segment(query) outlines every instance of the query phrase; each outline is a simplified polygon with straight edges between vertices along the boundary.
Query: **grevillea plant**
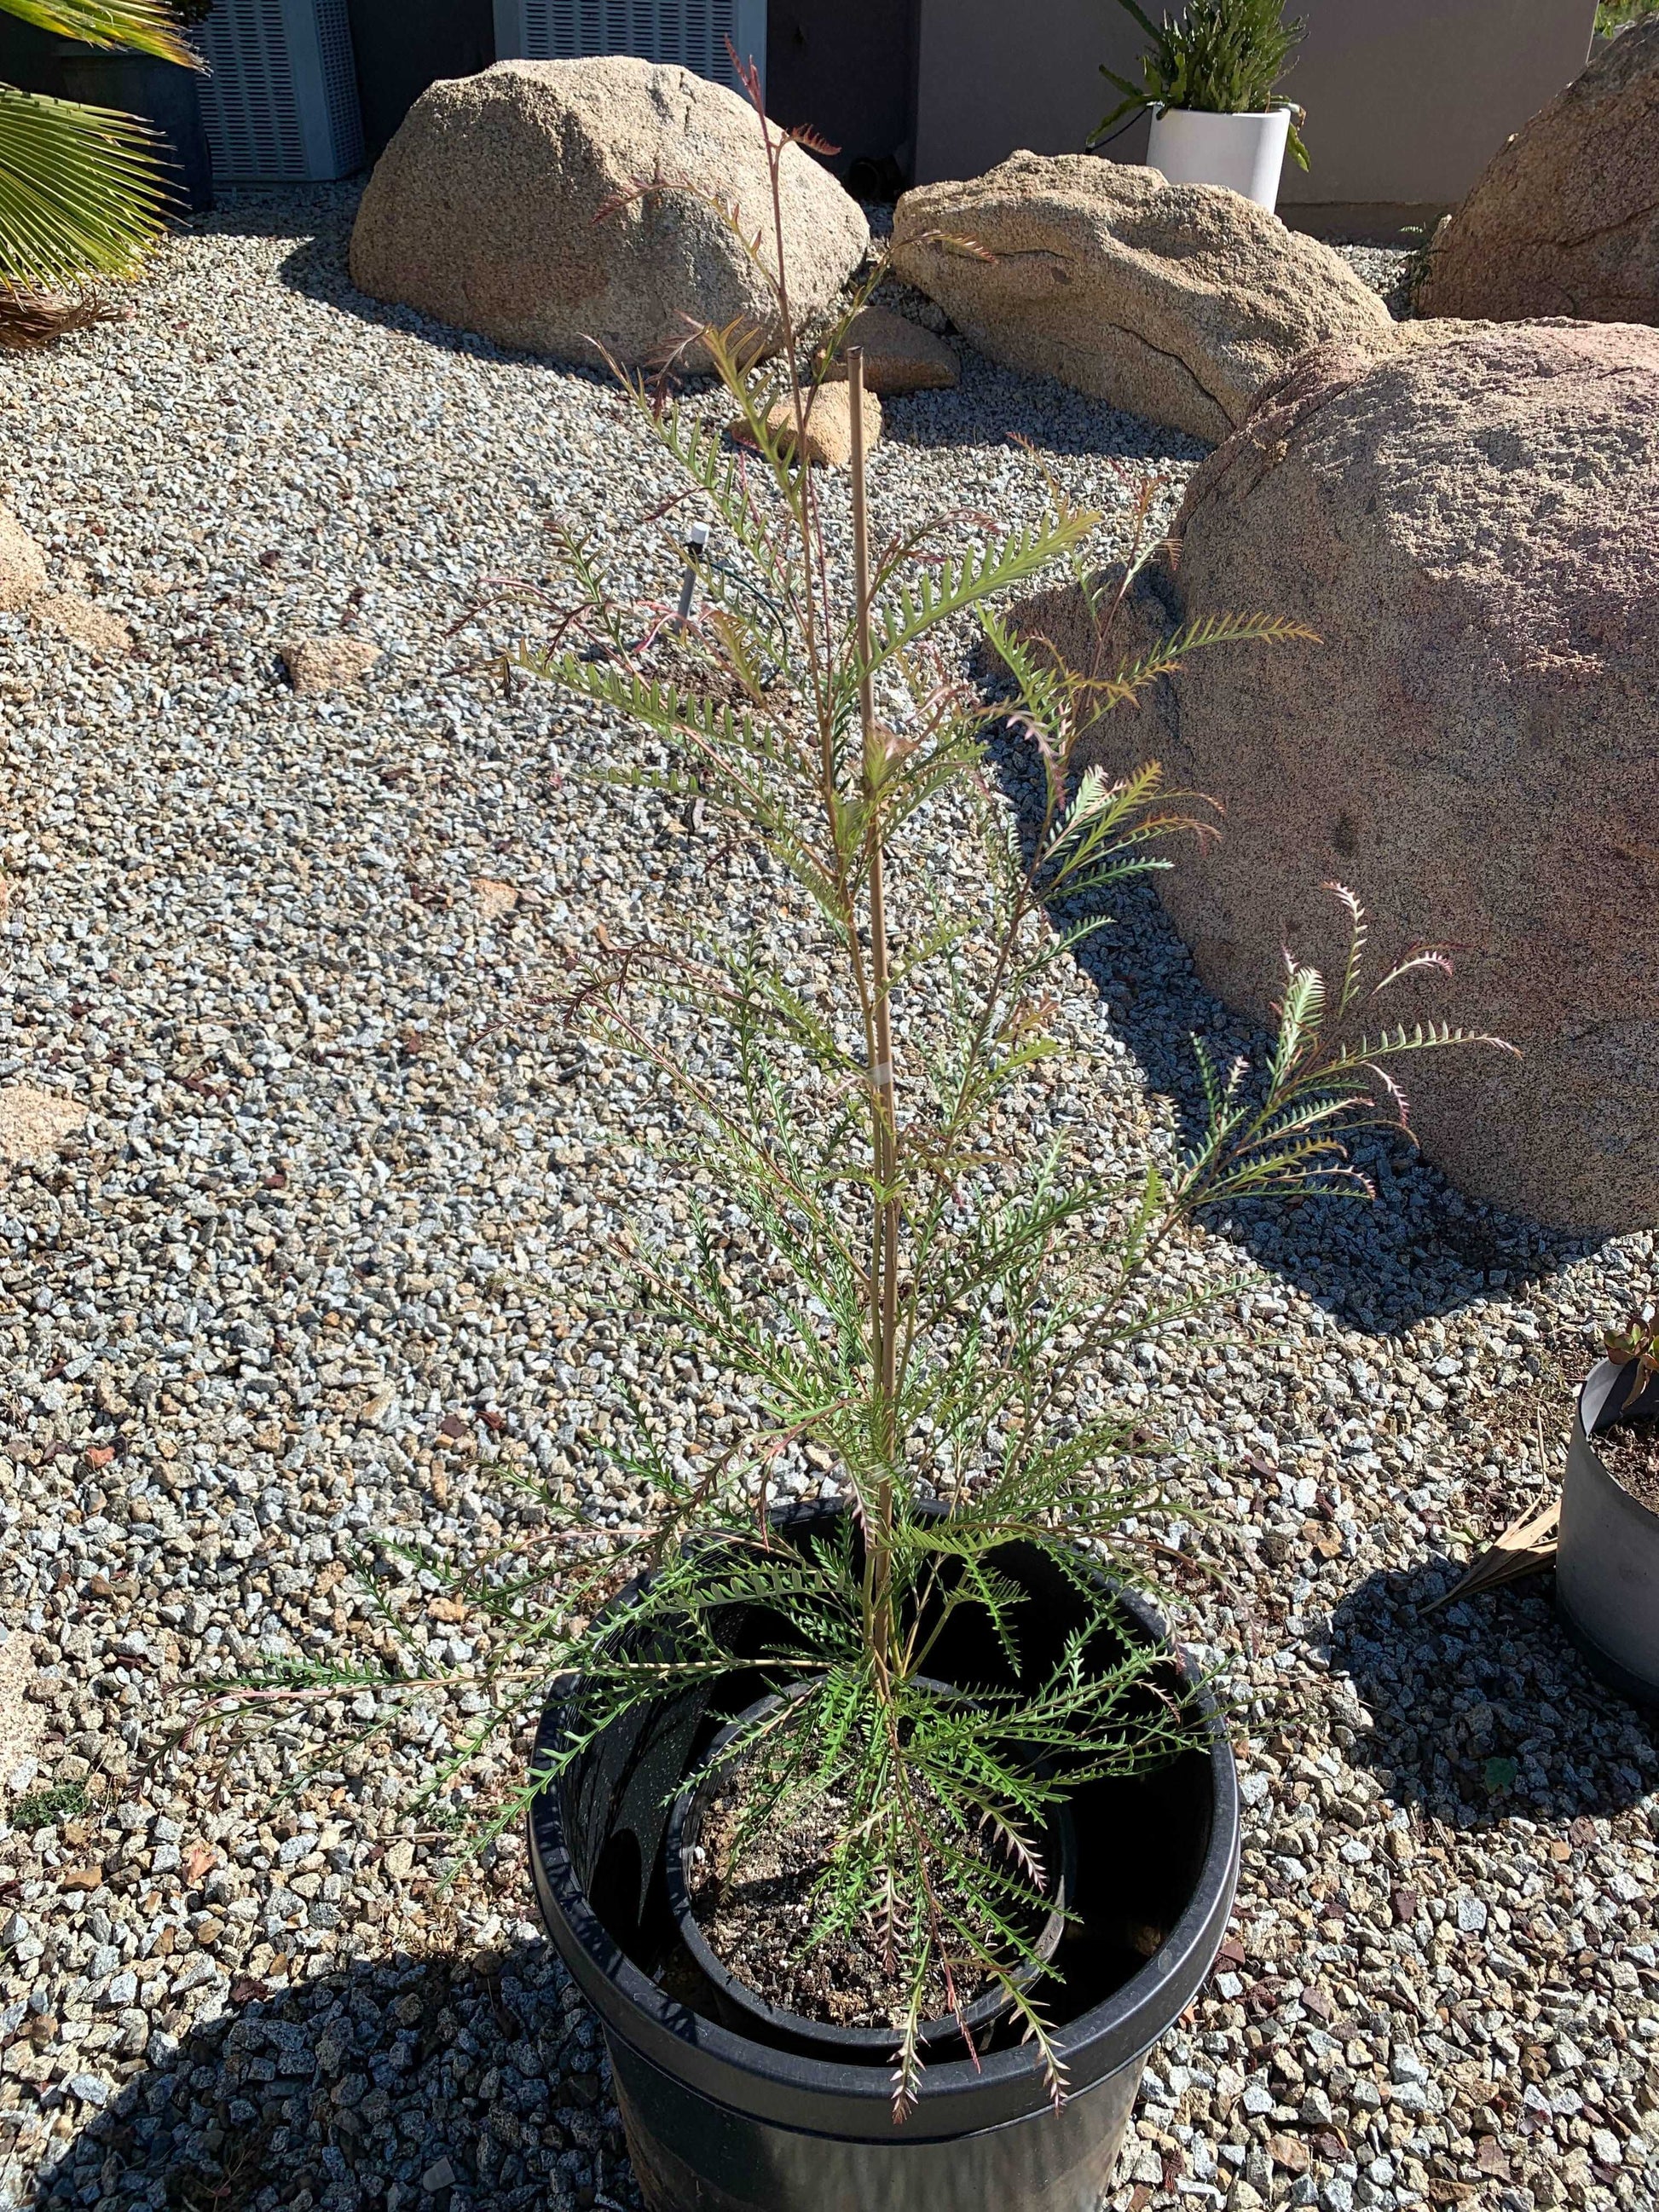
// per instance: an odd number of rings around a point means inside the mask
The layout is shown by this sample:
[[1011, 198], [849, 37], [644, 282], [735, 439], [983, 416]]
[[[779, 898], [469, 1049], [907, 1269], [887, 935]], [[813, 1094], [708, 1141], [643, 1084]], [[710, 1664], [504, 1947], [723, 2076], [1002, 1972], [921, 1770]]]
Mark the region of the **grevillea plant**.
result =
[[1638, 1371], [1631, 1395], [1647, 1389], [1659, 1373], [1659, 1308], [1650, 1301], [1635, 1310], [1622, 1326], [1607, 1333], [1605, 1346], [1607, 1358], [1620, 1366], [1634, 1363]]
[[[1455, 1028], [1377, 1026], [1376, 993], [1442, 953], [1419, 950], [1373, 988], [1363, 979], [1364, 921], [1352, 899], [1352, 956], [1338, 988], [1292, 960], [1267, 1066], [1203, 1069], [1207, 1114], [1194, 1144], [1123, 1177], [1096, 1172], [1065, 1143], [1021, 1140], [1023, 1101], [1064, 1079], [1053, 991], [1121, 885], [1165, 865], [1170, 839], [1212, 834], [1203, 803], [1166, 791], [1156, 763], [1118, 781], [1079, 762], [1090, 730], [1200, 650], [1310, 650], [1307, 630], [1274, 615], [1216, 611], [1119, 667], [1109, 639], [1124, 581], [1102, 582], [1091, 548], [1103, 518], [1059, 498], [1040, 523], [986, 530], [959, 516], [870, 544], [859, 356], [849, 354], [851, 482], [802, 463], [807, 416], [834, 403], [792, 314], [778, 177], [790, 136], [767, 124], [756, 95], [774, 186], [771, 231], [744, 243], [775, 289], [779, 351], [764, 367], [745, 328], [699, 332], [740, 425], [735, 441], [709, 405], [624, 376], [637, 421], [717, 535], [694, 608], [613, 595], [591, 549], [574, 545], [550, 637], [517, 663], [655, 740], [623, 782], [717, 817], [769, 864], [776, 917], [732, 951], [696, 900], [660, 905], [635, 943], [599, 938], [566, 979], [562, 1018], [641, 1063], [679, 1103], [691, 1247], [634, 1236], [637, 1321], [744, 1409], [739, 1440], [676, 1450], [644, 1405], [625, 1457], [641, 1508], [635, 1525], [609, 1528], [550, 1485], [545, 1528], [470, 1592], [493, 1618], [489, 1709], [441, 1782], [565, 1678], [564, 1737], [495, 1818], [498, 1832], [606, 1729], [642, 1706], [731, 1674], [735, 1617], [779, 1621], [763, 1670], [796, 1694], [742, 1742], [758, 1777], [751, 1819], [785, 1823], [804, 1795], [844, 1808], [817, 1882], [812, 1944], [874, 1946], [906, 1994], [891, 2012], [896, 2113], [915, 2097], [929, 2003], [954, 2011], [1000, 1986], [1061, 2093], [1048, 2000], [1027, 1972], [1048, 1882], [1042, 1841], [1056, 1803], [1094, 1778], [1133, 1774], [1191, 1742], [1194, 1723], [1159, 1657], [1122, 1636], [1109, 1577], [1136, 1577], [1121, 1525], [1157, 1493], [1130, 1420], [1090, 1401], [1104, 1355], [1166, 1323], [1152, 1262], [1203, 1209], [1273, 1194], [1364, 1194], [1343, 1141], [1358, 1127], [1405, 1121], [1397, 1063], [1473, 1040]], [[1069, 568], [1100, 627], [1098, 665], [1079, 671], [1016, 634], [1001, 609], [1011, 592]], [[1007, 1565], [1012, 1547], [1036, 1547], [1075, 1588], [1079, 1624], [1040, 1680], [1011, 1690], [1029, 1600]], [[1041, 802], [1022, 833], [988, 772], [988, 745], [1006, 732], [1041, 764]], [[846, 1507], [832, 1531], [805, 1542], [775, 1516], [810, 1460]], [[984, 1676], [944, 1686], [928, 1674], [944, 1631], [976, 1626]], [[975, 635], [991, 647], [1006, 675], [991, 696], [961, 676]], [[945, 832], [976, 841], [972, 868], [934, 865]], [[375, 1680], [381, 1723], [411, 1679]]]
[[[1102, 926], [1103, 896], [1166, 862], [1167, 840], [1206, 830], [1204, 809], [1165, 791], [1155, 763], [1118, 782], [1077, 761], [1091, 726], [1202, 649], [1308, 649], [1310, 632], [1272, 614], [1214, 612], [1123, 668], [1109, 660], [1117, 585], [1098, 581], [1090, 549], [1103, 518], [1057, 498], [1044, 520], [979, 537], [910, 526], [871, 548], [857, 353], [848, 361], [854, 464], [844, 504], [799, 457], [812, 408], [829, 404], [793, 325], [777, 177], [788, 138], [761, 118], [775, 186], [772, 234], [749, 246], [775, 289], [781, 351], [760, 370], [744, 328], [700, 333], [740, 422], [737, 447], [703, 405], [674, 403], [628, 378], [639, 422], [684, 479], [752, 591], [720, 586], [689, 624], [614, 599], [584, 550], [553, 647], [526, 651], [522, 665], [655, 734], [666, 762], [629, 772], [629, 784], [722, 811], [791, 887], [787, 924], [723, 953], [696, 910], [655, 915], [647, 947], [599, 949], [571, 985], [570, 1015], [652, 1066], [689, 1109], [704, 1203], [690, 1266], [639, 1256], [649, 1322], [738, 1382], [754, 1420], [743, 1442], [692, 1473], [639, 1437], [638, 1468], [659, 1502], [625, 1638], [599, 1628], [574, 1653], [581, 1683], [564, 1758], [639, 1701], [732, 1669], [726, 1623], [755, 1607], [790, 1624], [769, 1657], [776, 1681], [807, 1685], [738, 1747], [763, 1756], [760, 1817], [784, 1820], [799, 1794], [839, 1800], [845, 1820], [817, 1883], [815, 1942], [878, 1942], [909, 1994], [893, 2021], [897, 2106], [914, 2098], [927, 1990], [944, 1986], [951, 2006], [1000, 1984], [1060, 2086], [1044, 2008], [1023, 1981], [1045, 1879], [1041, 1840], [1055, 1796], [1166, 1757], [1191, 1723], [1146, 1689], [1153, 1657], [1110, 1635], [1113, 1599], [1088, 1566], [1148, 1495], [1121, 1418], [1066, 1413], [1074, 1382], [1105, 1350], [1158, 1325], [1158, 1299], [1139, 1287], [1157, 1250], [1203, 1208], [1270, 1193], [1362, 1192], [1343, 1138], [1374, 1120], [1405, 1122], [1395, 1062], [1472, 1039], [1449, 1027], [1368, 1028], [1377, 991], [1443, 954], [1419, 949], [1372, 988], [1363, 977], [1364, 917], [1351, 897], [1352, 955], [1338, 989], [1293, 960], [1266, 1070], [1203, 1068], [1208, 1115], [1193, 1148], [1125, 1188], [1048, 1148], [1011, 1155], [996, 1127], [1011, 1093], [1060, 1073], [1048, 1003], [1054, 974]], [[975, 1615], [988, 1650], [1018, 1651], [1024, 1594], [1000, 1561], [1015, 1542], [1043, 1549], [1077, 1583], [1083, 1619], [1048, 1677], [1028, 1691], [933, 1682], [927, 1663], [946, 1626]], [[1073, 671], [1012, 633], [1000, 604], [1058, 563], [1068, 566], [1099, 623], [1100, 664]], [[771, 1525], [781, 1467], [810, 1445], [848, 1509], [837, 1535], [801, 1547]], [[1042, 804], [1024, 839], [986, 778], [987, 735], [999, 723], [1024, 733], [1042, 766]], [[964, 624], [977, 625], [1009, 678], [989, 699], [957, 678]], [[929, 864], [943, 822], [972, 824], [983, 865], [959, 880]], [[672, 1043], [675, 1010], [696, 1016], [700, 1073]], [[802, 933], [823, 963], [816, 991], [789, 980]]]

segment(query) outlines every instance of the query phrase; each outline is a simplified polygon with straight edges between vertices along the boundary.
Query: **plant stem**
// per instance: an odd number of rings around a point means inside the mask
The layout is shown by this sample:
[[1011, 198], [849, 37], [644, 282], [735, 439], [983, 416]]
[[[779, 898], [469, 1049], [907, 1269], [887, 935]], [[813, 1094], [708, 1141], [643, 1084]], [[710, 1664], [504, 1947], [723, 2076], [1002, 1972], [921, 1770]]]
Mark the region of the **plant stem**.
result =
[[864, 358], [862, 347], [853, 346], [847, 354], [850, 427], [855, 625], [866, 817], [865, 832], [868, 881], [874, 1059], [870, 1071], [875, 1175], [878, 1188], [872, 1285], [872, 1320], [879, 1430], [876, 1445], [884, 1464], [873, 1522], [866, 1532], [872, 1567], [877, 1670], [884, 1689], [894, 1656], [890, 1559], [893, 1515], [892, 1464], [897, 1450], [896, 1364], [898, 1334], [899, 1232], [895, 1089], [890, 998], [890, 957], [885, 915], [881, 787], [886, 758], [884, 739], [876, 720], [871, 672], [869, 545], [864, 424]]

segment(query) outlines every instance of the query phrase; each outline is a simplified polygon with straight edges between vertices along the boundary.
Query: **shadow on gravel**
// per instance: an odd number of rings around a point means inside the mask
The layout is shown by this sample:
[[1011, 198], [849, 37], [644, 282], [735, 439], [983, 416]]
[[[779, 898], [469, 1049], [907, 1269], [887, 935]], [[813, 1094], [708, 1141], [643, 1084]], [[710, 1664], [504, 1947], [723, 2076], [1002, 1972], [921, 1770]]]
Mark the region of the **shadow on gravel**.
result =
[[[1383, 1338], [1497, 1291], [1507, 1302], [1523, 1297], [1527, 1287], [1597, 1250], [1602, 1238], [1560, 1233], [1463, 1196], [1403, 1139], [1373, 1133], [1352, 1145], [1352, 1159], [1376, 1187], [1370, 1204], [1328, 1199], [1249, 1203], [1208, 1218], [1206, 1225], [1352, 1328]], [[1078, 963], [1106, 1004], [1112, 1032], [1132, 1053], [1150, 1086], [1170, 1100], [1182, 1141], [1195, 1139], [1203, 1125], [1203, 1100], [1190, 1039], [1201, 1035], [1222, 1066], [1240, 1053], [1260, 1069], [1272, 1049], [1267, 1033], [1231, 1012], [1203, 987], [1184, 945], [1152, 886], [1145, 883], [1119, 891], [1112, 926], [1086, 943]], [[993, 742], [993, 758], [1002, 788], [1024, 824], [1041, 796], [1031, 748], [1006, 735]]]
[[921, 450], [1024, 444], [1036, 456], [1093, 456], [1133, 464], [1133, 488], [1138, 489], [1148, 463], [1189, 468], [1204, 459], [1211, 448], [1182, 432], [1120, 411], [1047, 376], [1014, 372], [978, 354], [959, 333], [951, 339], [961, 357], [962, 381], [954, 388], [883, 398], [882, 443]]
[[[410, 308], [374, 301], [352, 285], [347, 264], [350, 232], [365, 179], [360, 177], [338, 182], [232, 192], [215, 211], [194, 219], [186, 228], [190, 235], [293, 240], [293, 249], [277, 267], [278, 280], [291, 290], [366, 322], [404, 332], [441, 350], [478, 356], [536, 362], [538, 356], [514, 353], [481, 337], [444, 325]], [[543, 366], [580, 375], [591, 373], [542, 362]]]
[[312, 235], [303, 237], [278, 268], [278, 276], [289, 289], [365, 323], [405, 334], [441, 352], [537, 367], [562, 377], [578, 377], [613, 390], [616, 381], [608, 370], [587, 368], [502, 346], [477, 334], [447, 325], [409, 307], [376, 301], [356, 289], [349, 277], [347, 255], [356, 193], [344, 210], [330, 210]]
[[1334, 1610], [1328, 1650], [1332, 1676], [1349, 1681], [1370, 1723], [1358, 1729], [1347, 1759], [1371, 1771], [1394, 1803], [1415, 1806], [1459, 1829], [1492, 1826], [1518, 1815], [1554, 1827], [1582, 1814], [1609, 1814], [1631, 1806], [1659, 1786], [1659, 1732], [1652, 1720], [1601, 1686], [1587, 1670], [1556, 1620], [1548, 1576], [1508, 1587], [1425, 1615], [1421, 1611], [1455, 1580], [1462, 1565], [1444, 1559], [1369, 1576]]
[[[984, 359], [958, 337], [964, 370], [960, 388], [892, 398], [884, 403], [884, 436], [889, 443], [926, 450], [1026, 441], [1040, 453], [1119, 459], [1143, 467], [1149, 461], [1189, 466], [1204, 458], [1208, 447], [1183, 434], [1143, 422], [1042, 376], [1025, 377]], [[439, 350], [538, 367], [562, 376], [579, 376], [613, 390], [612, 374], [496, 344], [488, 338], [442, 324], [408, 307], [376, 301], [352, 285], [347, 264], [350, 229], [362, 186], [355, 183], [321, 188], [304, 203], [304, 222], [298, 221], [291, 193], [269, 206], [250, 194], [243, 204], [208, 221], [212, 230], [264, 236], [296, 236], [295, 247], [279, 266], [279, 278], [288, 288], [367, 323], [405, 333]], [[712, 379], [686, 379], [690, 392], [708, 387]]]
[[594, 2024], [547, 1945], [529, 1942], [462, 1960], [445, 1955], [358, 1964], [268, 1997], [240, 1981], [220, 2018], [189, 2030], [172, 2055], [157, 2057], [88, 2121], [36, 2188], [35, 2212], [123, 2203], [198, 2212], [571, 2212], [591, 2204], [629, 2212], [637, 2205]]

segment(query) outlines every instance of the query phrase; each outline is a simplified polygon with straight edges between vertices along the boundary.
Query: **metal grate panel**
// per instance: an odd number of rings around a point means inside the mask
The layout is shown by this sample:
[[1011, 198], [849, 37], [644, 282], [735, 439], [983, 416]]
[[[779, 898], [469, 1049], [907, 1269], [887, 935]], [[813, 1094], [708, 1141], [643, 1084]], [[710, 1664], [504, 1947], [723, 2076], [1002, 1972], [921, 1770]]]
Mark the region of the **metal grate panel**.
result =
[[496, 0], [497, 52], [500, 58], [562, 59], [624, 53], [655, 62], [680, 64], [699, 75], [739, 89], [727, 50], [727, 40], [741, 58], [754, 59], [764, 75], [766, 0]]
[[337, 178], [362, 166], [363, 140], [346, 0], [218, 0], [199, 30], [210, 74], [201, 82], [202, 106], [216, 178], [223, 182], [297, 181]]
[[364, 148], [360, 100], [346, 0], [324, 0], [316, 10], [323, 82], [338, 175], [349, 174], [363, 165]]

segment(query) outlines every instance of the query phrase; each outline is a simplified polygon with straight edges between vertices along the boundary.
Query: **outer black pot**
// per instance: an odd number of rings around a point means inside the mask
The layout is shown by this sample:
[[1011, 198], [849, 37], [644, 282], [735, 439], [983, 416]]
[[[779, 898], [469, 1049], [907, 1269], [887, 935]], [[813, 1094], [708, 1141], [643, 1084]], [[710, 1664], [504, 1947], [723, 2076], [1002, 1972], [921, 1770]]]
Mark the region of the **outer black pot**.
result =
[[155, 58], [125, 51], [100, 49], [47, 33], [9, 17], [0, 16], [0, 78], [25, 90], [135, 115], [152, 125], [165, 143], [157, 150], [174, 190], [177, 213], [199, 212], [213, 206], [211, 161], [202, 119], [196, 72]]
[[159, 152], [174, 192], [178, 212], [199, 212], [213, 207], [214, 191], [210, 157], [202, 118], [196, 71], [143, 54], [101, 50], [77, 45], [65, 45], [62, 64], [64, 98], [133, 114], [152, 125], [164, 143]]
[[[586, 1759], [534, 1801], [528, 1829], [539, 1907], [554, 1942], [601, 2019], [639, 2186], [655, 2212], [1092, 2212], [1108, 2186], [1146, 2055], [1205, 1982], [1224, 1931], [1237, 1875], [1238, 1807], [1232, 1757], [1214, 1707], [1196, 1691], [1208, 1741], [1156, 1773], [1079, 1790], [1071, 1802], [1080, 1842], [1076, 1928], [1060, 1953], [1066, 1978], [1055, 2038], [1069, 2092], [1057, 2110], [1030, 2046], [992, 2037], [980, 2060], [937, 2060], [922, 2073], [919, 2105], [901, 2126], [893, 2123], [885, 2067], [825, 2063], [733, 2033], [701, 2008], [707, 1997], [664, 1969], [674, 1938], [661, 1869], [667, 1804], [679, 1780], [712, 1741], [722, 1720], [702, 1690], [665, 1703], [600, 1737]], [[1031, 1590], [1020, 1674], [1030, 1681], [1047, 1673], [1079, 1609], [1070, 1583], [1036, 1553], [1015, 1547], [1002, 1560]], [[999, 1663], [978, 1637], [949, 1650], [942, 1638], [929, 1670], [962, 1683], [987, 1680]], [[1165, 1629], [1150, 1606], [1121, 1593], [1122, 1632], [1128, 1640], [1164, 1642]], [[769, 1686], [761, 1672], [737, 1671], [725, 1707], [739, 1711]], [[560, 1706], [550, 1699], [535, 1755], [547, 1757], [561, 1735]], [[759, 1650], [777, 1624], [757, 1623], [751, 1649]], [[1142, 1931], [1150, 1926], [1164, 1938], [1148, 1959]]]

